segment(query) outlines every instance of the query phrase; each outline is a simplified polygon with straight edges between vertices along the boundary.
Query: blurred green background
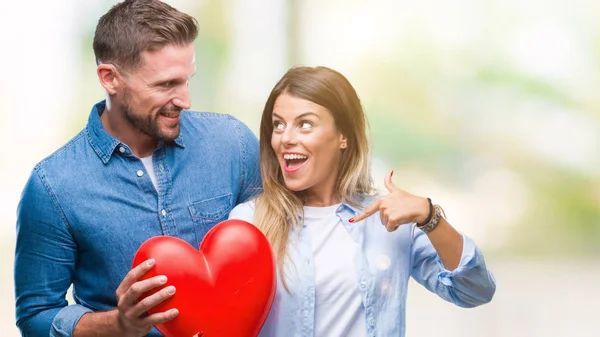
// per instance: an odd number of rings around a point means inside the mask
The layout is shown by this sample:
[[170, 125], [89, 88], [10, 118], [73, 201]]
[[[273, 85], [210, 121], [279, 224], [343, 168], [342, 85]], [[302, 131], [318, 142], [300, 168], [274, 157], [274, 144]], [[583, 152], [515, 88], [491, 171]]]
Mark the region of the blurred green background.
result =
[[[359, 92], [369, 120], [374, 175], [382, 190], [385, 173], [394, 168], [394, 183], [410, 192], [429, 197], [443, 205], [451, 223], [476, 240], [498, 280], [498, 293], [491, 304], [471, 310], [457, 308], [440, 300], [413, 283], [410, 288], [407, 316], [408, 336], [576, 336], [596, 336], [594, 308], [600, 299], [597, 286], [600, 275], [600, 76], [600, 2], [596, 0], [464, 0], [449, 1], [361, 0], [263, 0], [247, 1], [179, 0], [166, 2], [197, 17], [201, 31], [196, 43], [198, 72], [191, 82], [193, 110], [229, 113], [244, 121], [257, 134], [262, 106], [274, 84], [291, 65], [329, 66], [345, 74]], [[0, 332], [7, 337], [18, 336], [14, 321], [14, 297], [12, 279], [16, 205], [25, 182], [34, 164], [55, 150], [85, 126], [91, 106], [104, 97], [96, 76], [91, 44], [97, 19], [117, 1], [35, 1], [10, 3], [0, 15], [2, 75], [0, 79], [0, 135], [3, 144], [0, 155], [0, 245]]]

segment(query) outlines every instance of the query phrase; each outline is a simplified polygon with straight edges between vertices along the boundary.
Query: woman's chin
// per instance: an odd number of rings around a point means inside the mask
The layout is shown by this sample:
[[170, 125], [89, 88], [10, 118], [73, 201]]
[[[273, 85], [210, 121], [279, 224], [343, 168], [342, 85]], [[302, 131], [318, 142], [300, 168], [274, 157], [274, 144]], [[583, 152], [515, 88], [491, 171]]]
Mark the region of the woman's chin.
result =
[[298, 183], [293, 182], [289, 181], [285, 181], [285, 184], [286, 188], [294, 192], [298, 192], [302, 191], [306, 189], [305, 186]]

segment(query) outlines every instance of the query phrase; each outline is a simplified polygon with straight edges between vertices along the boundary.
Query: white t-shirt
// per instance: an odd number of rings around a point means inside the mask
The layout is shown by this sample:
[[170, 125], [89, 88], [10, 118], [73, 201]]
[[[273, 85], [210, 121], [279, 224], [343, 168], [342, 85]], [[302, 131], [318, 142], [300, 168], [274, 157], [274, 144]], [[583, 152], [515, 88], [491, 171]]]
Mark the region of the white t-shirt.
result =
[[324, 207], [304, 207], [304, 221], [311, 239], [314, 257], [316, 294], [315, 309], [315, 323], [314, 336], [320, 337], [325, 336], [363, 337], [367, 335], [365, 314], [361, 296], [358, 290], [358, 284], [354, 261], [358, 246], [344, 227], [341, 221], [335, 213], [339, 205]]
[[153, 162], [152, 155], [148, 156], [140, 159], [142, 162], [147, 171], [156, 190], [159, 191], [157, 180], [157, 177], [153, 166]]

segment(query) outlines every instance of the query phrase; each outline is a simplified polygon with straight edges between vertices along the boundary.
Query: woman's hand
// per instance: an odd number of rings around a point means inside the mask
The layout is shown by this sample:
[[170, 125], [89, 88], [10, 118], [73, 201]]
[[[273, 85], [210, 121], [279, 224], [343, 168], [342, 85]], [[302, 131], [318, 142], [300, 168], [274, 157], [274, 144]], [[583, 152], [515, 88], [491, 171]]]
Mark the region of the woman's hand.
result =
[[426, 220], [430, 211], [429, 201], [425, 198], [413, 195], [397, 187], [392, 181], [393, 169], [386, 177], [383, 182], [390, 193], [381, 197], [355, 217], [348, 220], [353, 223], [360, 221], [370, 216], [379, 211], [382, 224], [384, 225], [389, 232], [395, 231], [401, 224], [415, 223], [419, 223]]

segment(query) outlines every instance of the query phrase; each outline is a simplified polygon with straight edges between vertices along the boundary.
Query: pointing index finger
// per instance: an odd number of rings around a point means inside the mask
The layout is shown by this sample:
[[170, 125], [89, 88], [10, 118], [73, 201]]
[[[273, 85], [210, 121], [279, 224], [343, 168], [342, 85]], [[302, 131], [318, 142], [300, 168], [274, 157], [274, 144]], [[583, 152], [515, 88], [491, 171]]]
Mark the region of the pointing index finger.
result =
[[375, 213], [379, 210], [380, 202], [378, 198], [374, 203], [370, 205], [366, 208], [359, 214], [353, 218], [349, 219], [349, 222], [353, 223], [358, 222], [370, 216]]

